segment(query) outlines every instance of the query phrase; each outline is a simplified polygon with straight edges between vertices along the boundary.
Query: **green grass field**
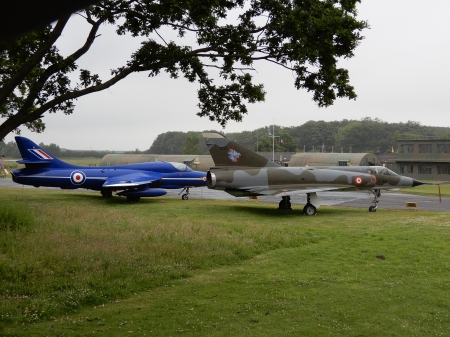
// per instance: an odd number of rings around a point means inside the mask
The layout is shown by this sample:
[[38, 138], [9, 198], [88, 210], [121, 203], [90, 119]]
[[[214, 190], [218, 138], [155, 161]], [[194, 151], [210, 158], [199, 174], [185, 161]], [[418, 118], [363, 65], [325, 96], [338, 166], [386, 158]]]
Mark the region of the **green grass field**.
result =
[[102, 199], [98, 194], [30, 189], [2, 188], [0, 200], [0, 336], [82, 336], [96, 334], [111, 336], [143, 335], [148, 336], [287, 336], [448, 336], [450, 332], [450, 247], [450, 212], [436, 212], [381, 209], [375, 213], [356, 208], [322, 207], [317, 217], [302, 216], [301, 205], [294, 205], [292, 211], [279, 211], [277, 205], [251, 201], [183, 200], [167, 197], [143, 199], [138, 203], [127, 203], [125, 198]]
[[440, 188], [441, 197], [450, 198], [450, 184], [443, 184], [438, 187], [437, 185], [422, 185], [411, 188], [401, 189], [400, 192], [402, 193], [419, 195], [426, 196], [439, 196], [439, 190]]

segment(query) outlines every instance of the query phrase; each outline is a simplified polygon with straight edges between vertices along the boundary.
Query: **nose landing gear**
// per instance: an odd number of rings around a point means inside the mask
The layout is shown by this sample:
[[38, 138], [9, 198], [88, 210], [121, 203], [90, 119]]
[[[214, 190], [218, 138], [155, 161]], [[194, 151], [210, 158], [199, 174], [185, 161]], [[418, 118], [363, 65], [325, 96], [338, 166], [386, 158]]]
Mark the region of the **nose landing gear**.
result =
[[[189, 187], [185, 187], [179, 194], [180, 195], [181, 193], [182, 195], [182, 200], [188, 200], [189, 196], [188, 198], [189, 194]], [[187, 192], [183, 194], [182, 193], [185, 191]]]
[[371, 190], [372, 194], [374, 195], [374, 199], [372, 203], [375, 204], [369, 207], [369, 212], [376, 212], [376, 211], [378, 208], [378, 204], [379, 200], [378, 199], [381, 195], [381, 191], [379, 190]]

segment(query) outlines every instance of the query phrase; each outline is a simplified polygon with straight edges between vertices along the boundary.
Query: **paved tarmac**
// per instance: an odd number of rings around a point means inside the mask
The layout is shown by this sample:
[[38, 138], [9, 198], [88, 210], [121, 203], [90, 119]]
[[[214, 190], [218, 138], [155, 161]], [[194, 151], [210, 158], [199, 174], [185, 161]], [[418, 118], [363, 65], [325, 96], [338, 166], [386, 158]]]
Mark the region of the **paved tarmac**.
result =
[[[426, 197], [400, 193], [393, 191], [382, 191], [379, 204], [379, 209], [385, 208], [394, 209], [405, 209], [406, 202], [416, 202], [419, 210], [446, 211], [450, 211], [450, 198], [442, 198], [442, 202], [439, 202], [438, 189], [436, 186], [436, 197]], [[327, 192], [317, 193], [322, 205], [331, 206], [348, 207], [367, 208], [372, 205], [373, 195], [368, 191], [360, 191], [356, 192]], [[211, 190], [205, 187], [199, 188], [191, 188], [189, 198], [204, 199], [212, 199], [235, 200], [247, 201], [248, 197], [241, 197], [237, 198], [219, 190]], [[16, 184], [9, 178], [0, 178], [0, 187], [31, 188], [35, 187]], [[291, 197], [291, 204], [302, 205], [306, 204], [306, 195], [300, 194]], [[264, 196], [257, 199], [260, 201], [278, 204], [281, 198], [277, 197], [268, 197]], [[181, 190], [167, 190], [167, 196], [177, 196]], [[65, 190], [66, 193], [71, 193], [73, 190]], [[56, 189], [42, 187], [39, 189]], [[95, 194], [100, 192], [93, 191]]]

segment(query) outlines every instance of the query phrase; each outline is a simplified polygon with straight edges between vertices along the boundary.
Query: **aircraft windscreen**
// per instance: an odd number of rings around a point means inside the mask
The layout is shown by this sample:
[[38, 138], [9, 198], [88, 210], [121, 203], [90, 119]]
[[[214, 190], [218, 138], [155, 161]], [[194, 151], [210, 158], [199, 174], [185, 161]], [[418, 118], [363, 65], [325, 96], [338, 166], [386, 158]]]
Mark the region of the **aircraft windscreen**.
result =
[[370, 174], [376, 174], [392, 176], [397, 176], [398, 174], [389, 169], [385, 167], [382, 167], [378, 166], [376, 167], [371, 167], [366, 171]]
[[380, 172], [380, 174], [385, 175], [396, 176], [397, 174], [389, 169], [385, 168], [383, 168]]
[[194, 171], [191, 168], [186, 165], [182, 163], [172, 162], [169, 163], [173, 166], [175, 166], [173, 167], [179, 171]]

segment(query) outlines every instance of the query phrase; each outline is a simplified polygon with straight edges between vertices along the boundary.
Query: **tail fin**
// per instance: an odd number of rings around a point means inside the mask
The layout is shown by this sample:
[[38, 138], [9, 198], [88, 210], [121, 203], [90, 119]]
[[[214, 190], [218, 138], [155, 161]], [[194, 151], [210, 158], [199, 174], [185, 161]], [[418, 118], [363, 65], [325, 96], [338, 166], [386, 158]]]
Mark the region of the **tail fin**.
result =
[[18, 163], [25, 164], [26, 167], [37, 165], [54, 168], [59, 167], [59, 168], [70, 167], [75, 166], [64, 162], [58, 159], [53, 157], [28, 138], [17, 136], [16, 135], [15, 140], [21, 154], [22, 160], [17, 161]]
[[217, 133], [203, 133], [208, 149], [216, 166], [241, 167], [255, 167], [259, 168], [266, 167], [279, 167], [279, 165], [233, 141]]

